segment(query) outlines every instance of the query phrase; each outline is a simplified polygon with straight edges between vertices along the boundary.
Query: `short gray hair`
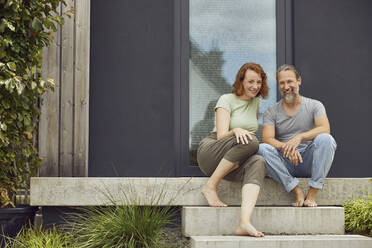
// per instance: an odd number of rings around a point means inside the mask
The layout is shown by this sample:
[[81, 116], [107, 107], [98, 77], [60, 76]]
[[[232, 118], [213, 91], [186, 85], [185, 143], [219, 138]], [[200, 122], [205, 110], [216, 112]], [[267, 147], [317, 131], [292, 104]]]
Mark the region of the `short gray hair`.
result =
[[280, 66], [277, 70], [277, 76], [279, 72], [284, 71], [293, 71], [295, 73], [296, 77], [296, 79], [299, 79], [301, 77], [299, 72], [298, 71], [293, 65], [288, 64], [284, 64]]

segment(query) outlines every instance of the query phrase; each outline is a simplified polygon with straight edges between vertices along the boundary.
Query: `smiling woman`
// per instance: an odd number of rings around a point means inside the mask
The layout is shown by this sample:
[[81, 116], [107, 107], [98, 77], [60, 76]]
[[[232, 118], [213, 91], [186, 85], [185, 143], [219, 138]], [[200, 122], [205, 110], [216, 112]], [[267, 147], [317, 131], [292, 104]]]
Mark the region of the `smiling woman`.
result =
[[[234, 1], [228, 0], [190, 0], [190, 17], [189, 21], [190, 31], [190, 50], [189, 69], [190, 117], [189, 121], [190, 133], [189, 145], [190, 153], [190, 165], [196, 165], [196, 149], [200, 141], [214, 128], [214, 108], [219, 96], [226, 93], [230, 93], [236, 72], [240, 66], [248, 61], [254, 61], [262, 65], [268, 76], [268, 86], [275, 90], [276, 50], [276, 29], [275, 0]], [[261, 101], [259, 116], [266, 110], [268, 106], [276, 102], [276, 95], [273, 91], [266, 100]]]

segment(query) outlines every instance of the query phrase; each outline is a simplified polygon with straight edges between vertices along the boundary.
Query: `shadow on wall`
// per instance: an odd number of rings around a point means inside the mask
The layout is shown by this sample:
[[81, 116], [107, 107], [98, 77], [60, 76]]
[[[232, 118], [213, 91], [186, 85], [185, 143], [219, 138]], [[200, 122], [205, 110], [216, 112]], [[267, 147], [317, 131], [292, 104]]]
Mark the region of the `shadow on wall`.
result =
[[222, 74], [223, 70], [223, 66], [225, 62], [223, 58], [223, 52], [217, 47], [212, 48], [210, 51], [203, 51], [196, 42], [191, 39], [190, 42], [190, 53], [191, 51], [190, 63], [190, 118], [192, 118], [190, 124], [190, 140], [189, 155], [190, 165], [197, 165], [196, 152], [200, 141], [208, 135], [214, 128], [215, 115], [214, 108], [219, 97], [224, 94], [231, 92], [231, 86]]
[[209, 103], [207, 108], [205, 112], [204, 119], [197, 122], [194, 126], [191, 131], [191, 145], [189, 154], [190, 156], [190, 165], [198, 166], [196, 156], [198, 146], [201, 140], [205, 138], [213, 129], [215, 124], [215, 113], [214, 109], [216, 105], [217, 101], [218, 100], [214, 100]]

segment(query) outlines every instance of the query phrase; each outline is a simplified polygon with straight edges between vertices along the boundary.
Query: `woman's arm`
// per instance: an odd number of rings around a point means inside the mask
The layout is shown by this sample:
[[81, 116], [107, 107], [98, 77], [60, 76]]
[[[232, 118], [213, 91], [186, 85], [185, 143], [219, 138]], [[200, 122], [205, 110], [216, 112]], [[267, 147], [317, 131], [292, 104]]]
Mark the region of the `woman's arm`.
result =
[[229, 132], [230, 116], [230, 112], [229, 112], [225, 109], [220, 107], [216, 109], [216, 124], [217, 138], [218, 140], [221, 139], [233, 136], [234, 134], [233, 130], [230, 130]]
[[249, 140], [253, 140], [251, 135], [255, 133], [253, 133], [241, 128], [235, 128], [229, 131], [230, 119], [230, 114], [226, 109], [220, 107], [216, 109], [216, 122], [217, 140], [229, 137], [235, 135], [237, 140], [237, 143], [248, 144]]

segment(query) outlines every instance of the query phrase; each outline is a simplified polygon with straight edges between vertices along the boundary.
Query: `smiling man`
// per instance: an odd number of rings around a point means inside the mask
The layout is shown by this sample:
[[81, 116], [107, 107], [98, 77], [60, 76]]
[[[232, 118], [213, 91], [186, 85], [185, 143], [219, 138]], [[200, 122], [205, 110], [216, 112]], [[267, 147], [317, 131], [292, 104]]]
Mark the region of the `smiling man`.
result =
[[[279, 67], [277, 71], [277, 80], [282, 99], [274, 105], [267, 109], [264, 115], [263, 119], [262, 140], [263, 144], [260, 144], [258, 154], [262, 155], [265, 159], [267, 164], [267, 174], [282, 184], [287, 192], [293, 192], [295, 196], [296, 200], [292, 205], [298, 207], [304, 206], [309, 207], [317, 207], [316, 196], [319, 189], [322, 189], [324, 179], [327, 175], [332, 164], [336, 147], [336, 142], [330, 134], [330, 127], [324, 106], [320, 101], [308, 98], [300, 95], [299, 91], [302, 80], [300, 75], [294, 66], [285, 64]], [[310, 177], [309, 184], [309, 189], [306, 195], [302, 189], [298, 186], [299, 180], [295, 177]]]

